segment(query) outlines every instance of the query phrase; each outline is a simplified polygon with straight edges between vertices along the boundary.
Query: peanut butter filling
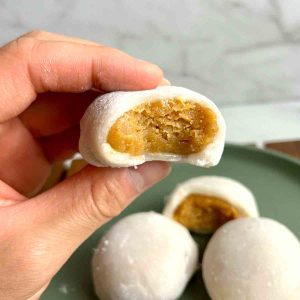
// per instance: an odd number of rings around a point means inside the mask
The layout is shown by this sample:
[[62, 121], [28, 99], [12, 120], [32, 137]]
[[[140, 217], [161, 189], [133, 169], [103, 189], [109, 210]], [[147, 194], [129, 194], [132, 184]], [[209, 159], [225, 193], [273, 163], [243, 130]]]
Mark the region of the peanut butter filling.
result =
[[183, 101], [178, 97], [173, 99], [169, 99], [140, 104], [133, 109], [127, 112], [114, 123], [109, 132], [107, 140], [113, 149], [119, 152], [128, 153], [132, 155], [140, 155], [146, 153], [168, 153], [181, 154], [185, 155], [199, 152], [206, 146], [211, 143], [218, 130], [216, 116], [212, 110], [197, 103], [190, 101]]
[[200, 233], [210, 233], [216, 231], [220, 226], [229, 221], [235, 219], [239, 218], [239, 212], [225, 200], [215, 197], [197, 194], [191, 194], [185, 198], [177, 208], [173, 216], [174, 219], [192, 231]]

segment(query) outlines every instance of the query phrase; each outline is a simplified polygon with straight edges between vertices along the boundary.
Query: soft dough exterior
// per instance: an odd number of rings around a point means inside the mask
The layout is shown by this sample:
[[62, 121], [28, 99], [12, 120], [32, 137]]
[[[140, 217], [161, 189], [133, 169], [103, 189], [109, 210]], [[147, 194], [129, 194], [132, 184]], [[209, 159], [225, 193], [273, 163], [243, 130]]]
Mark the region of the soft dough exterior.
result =
[[195, 271], [197, 267], [198, 257], [198, 249], [196, 244], [187, 230], [179, 224], [157, 213], [151, 212], [133, 214], [124, 218], [113, 226], [101, 240], [95, 252], [92, 263], [94, 284], [96, 293], [102, 300], [169, 300], [176, 299], [180, 296], [192, 275]]
[[[157, 160], [184, 162], [200, 166], [207, 167], [217, 165], [223, 152], [226, 128], [224, 119], [219, 110], [213, 102], [204, 96], [200, 94], [185, 88], [172, 86], [164, 86], [151, 90], [128, 92], [112, 92], [99, 97], [89, 106], [80, 123], [81, 132], [80, 134], [79, 149], [84, 159], [93, 165], [98, 166], [127, 167], [141, 164], [146, 161]], [[216, 115], [218, 126], [218, 131], [213, 140], [213, 142], [206, 146], [201, 152], [188, 155], [181, 155], [169, 153], [150, 153], [136, 156], [126, 153], [122, 153], [114, 150], [107, 141], [107, 136], [111, 127], [116, 121], [120, 117], [126, 112], [143, 103], [148, 102], [172, 98], [173, 97], [179, 97], [184, 100], [193, 101], [211, 109]]]
[[243, 299], [252, 300], [293, 300], [300, 299], [300, 245], [299, 241], [296, 237], [288, 228], [274, 220], [263, 218], [246, 218], [231, 221], [220, 227], [210, 241], [205, 251], [203, 261], [203, 277], [208, 291], [212, 300], [239, 300]]
[[238, 210], [241, 217], [257, 217], [259, 214], [255, 199], [253, 195], [249, 189], [241, 183], [230, 178], [218, 176], [202, 176], [192, 178], [178, 185], [168, 198], [164, 209], [163, 214], [171, 218], [172, 218], [176, 209], [187, 196], [194, 193], [221, 198], [230, 204]]

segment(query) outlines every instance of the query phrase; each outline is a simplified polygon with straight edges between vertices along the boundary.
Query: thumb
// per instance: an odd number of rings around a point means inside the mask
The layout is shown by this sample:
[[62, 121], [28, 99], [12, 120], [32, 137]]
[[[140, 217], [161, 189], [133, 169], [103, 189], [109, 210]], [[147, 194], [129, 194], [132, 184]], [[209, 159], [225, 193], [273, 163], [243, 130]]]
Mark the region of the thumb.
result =
[[[22, 225], [30, 228], [31, 235], [41, 241], [48, 253], [59, 253], [62, 262], [90, 235], [99, 227], [118, 214], [142, 192], [166, 176], [170, 170], [169, 164], [162, 162], [150, 162], [142, 165], [136, 169], [132, 168], [97, 168], [90, 166], [85, 167], [82, 171], [64, 181], [50, 190], [28, 201], [22, 203], [23, 209], [21, 220], [27, 223]], [[56, 255], [55, 260], [59, 259]], [[64, 246], [62, 250], [62, 243]]]
[[[0, 228], [0, 259], [1, 263], [0, 272], [0, 291], [10, 293], [12, 289], [16, 299], [28, 299], [28, 295], [38, 296], [37, 291], [42, 292], [52, 278], [81, 243], [99, 227], [113, 217], [117, 215], [136, 197], [146, 189], [167, 175], [170, 168], [167, 163], [159, 162], [151, 162], [140, 166], [136, 169], [126, 168], [118, 169], [86, 167], [81, 171], [50, 190], [29, 200], [23, 199], [8, 189], [3, 194], [4, 199], [11, 195], [11, 199], [19, 202], [5, 207], [0, 207], [0, 218], [2, 222]], [[20, 276], [10, 271], [17, 269]], [[26, 286], [18, 283], [27, 282]], [[1, 289], [1, 283], [5, 288], [5, 290]]]

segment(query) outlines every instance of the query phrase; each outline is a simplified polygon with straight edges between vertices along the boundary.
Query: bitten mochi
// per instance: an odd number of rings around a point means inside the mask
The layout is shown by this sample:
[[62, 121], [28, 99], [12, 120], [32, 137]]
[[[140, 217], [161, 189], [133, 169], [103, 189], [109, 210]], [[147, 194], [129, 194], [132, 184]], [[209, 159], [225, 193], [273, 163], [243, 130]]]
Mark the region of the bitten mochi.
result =
[[157, 160], [184, 162], [205, 167], [215, 166], [219, 161], [223, 152], [225, 137], [225, 122], [219, 110], [213, 102], [204, 96], [186, 88], [171, 86], [164, 86], [151, 90], [128, 92], [117, 92], [109, 93], [99, 97], [89, 106], [80, 123], [81, 130], [79, 146], [81, 154], [90, 164], [98, 166], [127, 167], [141, 164], [146, 161]]
[[202, 176], [192, 178], [181, 183], [177, 186], [168, 198], [164, 209], [163, 214], [175, 220], [194, 232], [201, 233], [212, 233], [225, 223], [231, 220], [246, 217], [257, 217], [259, 214], [255, 198], [251, 191], [244, 185], [240, 182], [230, 178], [218, 176]]

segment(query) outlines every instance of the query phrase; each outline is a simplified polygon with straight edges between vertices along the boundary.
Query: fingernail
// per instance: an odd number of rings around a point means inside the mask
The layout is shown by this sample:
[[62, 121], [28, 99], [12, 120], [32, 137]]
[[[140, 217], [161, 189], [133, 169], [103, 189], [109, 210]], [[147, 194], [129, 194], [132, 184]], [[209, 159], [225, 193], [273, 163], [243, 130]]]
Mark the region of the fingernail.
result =
[[170, 86], [171, 84], [171, 83], [168, 79], [164, 78], [163, 78], [159, 85], [160, 86]]
[[165, 162], [155, 161], [153, 162], [148, 162], [135, 168], [129, 168], [129, 174], [133, 183], [138, 191], [140, 192], [144, 190], [154, 184], [166, 177], [170, 172], [171, 168], [169, 164]]

